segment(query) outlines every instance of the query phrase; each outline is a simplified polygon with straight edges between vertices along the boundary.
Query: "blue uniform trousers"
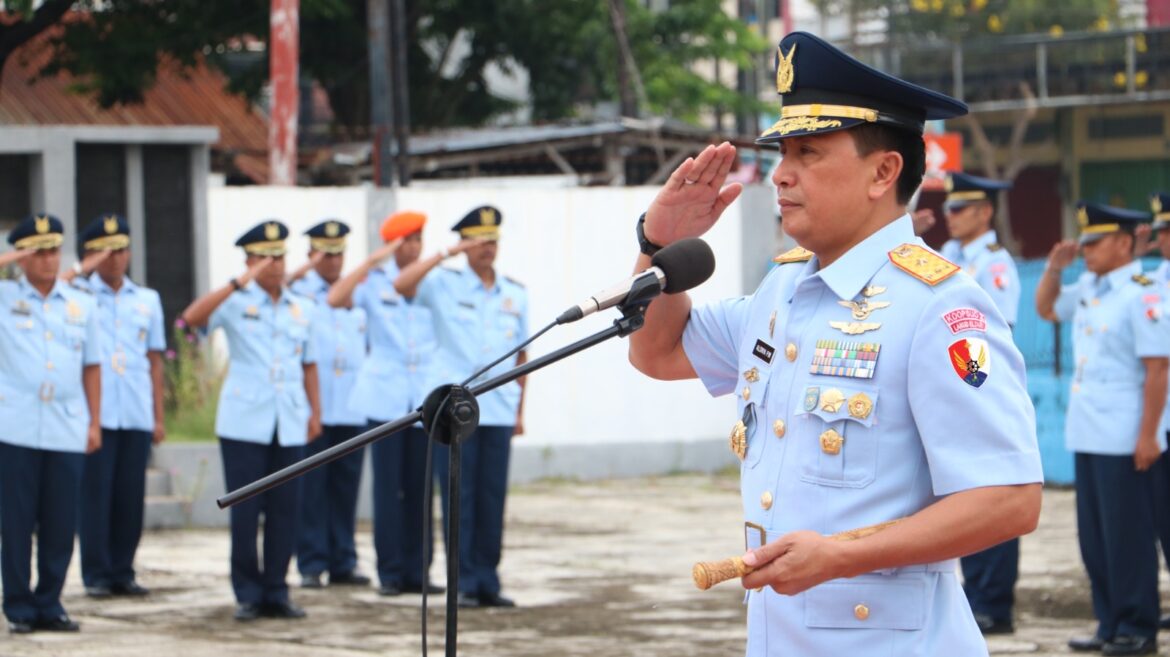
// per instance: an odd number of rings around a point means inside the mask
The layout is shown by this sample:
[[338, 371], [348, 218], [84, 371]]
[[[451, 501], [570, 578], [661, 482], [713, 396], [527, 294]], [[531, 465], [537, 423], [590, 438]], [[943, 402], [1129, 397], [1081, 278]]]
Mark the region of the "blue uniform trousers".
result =
[[[462, 444], [460, 518], [460, 550], [459, 591], [474, 595], [497, 594], [501, 591], [497, 569], [501, 558], [505, 501], [513, 426], [481, 426]], [[440, 481], [444, 512], [448, 509], [449, 448], [437, 445], [435, 451], [435, 468]], [[444, 513], [444, 528], [448, 524]]]
[[961, 558], [961, 567], [964, 580], [963, 587], [973, 612], [977, 614], [985, 614], [998, 621], [1011, 621], [1014, 602], [1014, 589], [1018, 576], [1019, 552], [1019, 539], [1015, 538], [972, 555]]
[[[311, 471], [302, 477], [300, 524], [297, 548], [298, 571], [303, 575], [319, 575], [327, 571], [332, 576], [346, 575], [355, 571], [357, 564], [355, 541], [356, 510], [364, 450], [360, 450]], [[321, 436], [306, 447], [307, 455], [314, 455], [354, 437], [362, 432], [363, 427], [347, 425], [325, 425]]]
[[[288, 601], [287, 570], [296, 543], [300, 479], [296, 479], [230, 508], [231, 538], [231, 579], [237, 602], [241, 604], [278, 604]], [[281, 447], [274, 438], [268, 445], [220, 438], [220, 445], [227, 490], [233, 490], [300, 460], [304, 452], [304, 446]], [[257, 549], [257, 536], [261, 512], [264, 516], [263, 549], [263, 570], [261, 570]]]
[[[33, 623], [56, 618], [66, 613], [59, 599], [72, 555], [80, 486], [85, 454], [35, 449], [0, 442], [0, 575], [3, 587], [3, 611], [9, 621]], [[35, 591], [31, 587], [32, 535], [37, 534], [37, 554], [38, 576]]]
[[130, 583], [135, 580], [133, 562], [142, 532], [145, 496], [146, 469], [152, 444], [152, 434], [146, 431], [106, 429], [102, 428], [102, 448], [86, 457], [82, 482], [79, 522], [82, 578], [86, 586], [107, 586]]
[[1132, 456], [1075, 453], [1077, 519], [1080, 548], [1090, 582], [1094, 612], [1099, 624], [1095, 635], [1108, 641], [1119, 635], [1156, 637], [1159, 617], [1158, 570], [1154, 505], [1155, 485], [1161, 473], [1160, 462], [1144, 473], [1135, 471]]
[[[400, 587], [420, 587], [425, 583], [423, 573], [423, 528], [433, 521], [431, 517], [424, 518], [423, 509], [425, 481], [424, 474], [427, 437], [423, 428], [411, 427], [375, 443], [371, 447], [372, 469], [373, 473], [374, 541], [377, 557], [377, 568], [380, 584]], [[427, 556], [433, 556], [433, 538], [426, 546]], [[380, 423], [371, 423], [370, 428], [377, 427]], [[425, 568], [429, 572], [430, 562], [429, 558]]]

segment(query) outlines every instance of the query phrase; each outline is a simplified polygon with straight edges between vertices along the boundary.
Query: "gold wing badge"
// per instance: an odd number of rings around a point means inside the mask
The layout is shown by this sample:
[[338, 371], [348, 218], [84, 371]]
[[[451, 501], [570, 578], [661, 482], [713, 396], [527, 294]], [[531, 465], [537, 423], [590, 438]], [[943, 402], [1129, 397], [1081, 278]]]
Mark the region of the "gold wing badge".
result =
[[830, 321], [829, 323], [832, 328], [839, 330], [848, 335], [858, 335], [869, 331], [876, 330], [881, 327], [881, 323], [877, 322], [858, 322]]

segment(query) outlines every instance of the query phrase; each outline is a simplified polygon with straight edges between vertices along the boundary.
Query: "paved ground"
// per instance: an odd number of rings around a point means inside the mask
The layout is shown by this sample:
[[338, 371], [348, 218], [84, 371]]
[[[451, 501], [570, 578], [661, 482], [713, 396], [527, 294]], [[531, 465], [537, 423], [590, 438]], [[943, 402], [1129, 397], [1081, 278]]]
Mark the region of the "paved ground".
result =
[[[736, 554], [741, 546], [736, 478], [689, 475], [596, 483], [548, 482], [516, 488], [510, 496], [503, 576], [506, 590], [521, 606], [514, 610], [461, 610], [459, 654], [477, 656], [684, 657], [741, 654], [744, 637], [742, 589], [731, 583], [700, 593], [689, 581], [692, 561]], [[231, 620], [233, 602], [227, 578], [228, 540], [224, 530], [156, 531], [145, 536], [139, 555], [140, 581], [155, 591], [142, 601], [95, 602], [83, 597], [75, 562], [64, 604], [84, 626], [78, 635], [35, 634], [29, 637], [0, 637], [0, 655], [7, 657], [71, 655], [91, 657], [218, 657], [279, 655], [285, 657], [411, 656], [420, 654], [418, 596], [382, 599], [371, 589], [340, 588], [293, 593], [311, 616], [303, 621], [261, 621], [242, 625]], [[1018, 634], [989, 643], [993, 654], [1060, 655], [1069, 635], [1091, 630], [1087, 590], [1076, 547], [1071, 491], [1047, 490], [1040, 530], [1024, 540]], [[439, 610], [430, 612], [430, 655], [443, 655], [444, 614]], [[371, 538], [367, 527], [358, 538], [365, 572], [373, 572]], [[439, 558], [433, 574], [441, 581], [444, 568]], [[439, 609], [443, 597], [430, 601]]]

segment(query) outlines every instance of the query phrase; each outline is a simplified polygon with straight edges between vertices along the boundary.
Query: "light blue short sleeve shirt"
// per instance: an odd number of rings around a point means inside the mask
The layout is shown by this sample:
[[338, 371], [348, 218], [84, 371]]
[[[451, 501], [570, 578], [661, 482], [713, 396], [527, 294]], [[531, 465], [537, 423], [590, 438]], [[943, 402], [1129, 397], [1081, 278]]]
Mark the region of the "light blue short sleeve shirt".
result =
[[0, 312], [4, 313], [0, 327], [0, 441], [27, 448], [79, 453], [85, 451], [90, 417], [82, 377], [83, 367], [101, 364], [103, 351], [96, 304], [91, 294], [58, 281], [44, 297], [22, 277], [16, 281], [0, 281]]
[[[519, 283], [497, 273], [495, 284], [488, 289], [470, 267], [456, 270], [440, 267], [429, 272], [419, 287], [416, 300], [434, 312], [436, 335], [439, 347], [434, 375], [437, 383], [461, 383], [465, 378], [526, 340], [528, 336], [528, 297], [526, 289]], [[481, 426], [515, 426], [521, 394], [520, 385], [514, 381], [478, 397]], [[508, 359], [493, 368], [477, 381], [483, 381], [507, 371], [515, 365], [515, 359]]]
[[350, 397], [366, 354], [367, 321], [365, 310], [360, 307], [348, 308], [333, 308], [327, 304], [327, 297], [330, 286], [315, 270], [311, 270], [302, 278], [289, 286], [292, 291], [315, 302], [315, 311], [312, 316], [314, 347], [318, 361], [317, 369], [322, 419], [322, 424], [360, 426], [366, 424], [366, 415], [350, 408]]
[[940, 251], [942, 256], [963, 268], [991, 298], [1009, 325], [1014, 325], [1017, 321], [1021, 292], [1021, 287], [1016, 266], [1012, 256], [998, 243], [995, 231], [988, 231], [965, 246], [961, 245], [957, 239], [946, 242]]
[[217, 413], [216, 434], [222, 437], [248, 442], [267, 444], [276, 436], [281, 446], [306, 445], [308, 422], [311, 412], [304, 387], [303, 366], [316, 362], [311, 322], [315, 309], [314, 301], [285, 289], [277, 302], [253, 282], [234, 293], [212, 313], [209, 329], [223, 328], [227, 339], [229, 354], [228, 371], [221, 391]]
[[[749, 548], [799, 529], [831, 534], [908, 516], [953, 493], [978, 487], [1042, 482], [1033, 408], [1026, 390], [1024, 363], [1003, 317], [972, 278], [960, 270], [932, 284], [918, 278], [955, 270], [914, 236], [910, 218], [905, 215], [870, 236], [828, 266], [821, 268], [816, 257], [775, 267], [751, 297], [694, 307], [683, 335], [683, 349], [711, 394], [735, 393], [736, 405], [728, 420], [733, 450], [741, 460], [741, 491]], [[957, 577], [955, 559], [829, 581], [795, 596], [781, 596], [769, 589], [748, 592], [748, 656], [872, 654], [878, 642], [889, 655], [934, 655], [942, 645], [952, 657], [988, 654]], [[858, 604], [866, 606], [866, 618], [857, 616]]]

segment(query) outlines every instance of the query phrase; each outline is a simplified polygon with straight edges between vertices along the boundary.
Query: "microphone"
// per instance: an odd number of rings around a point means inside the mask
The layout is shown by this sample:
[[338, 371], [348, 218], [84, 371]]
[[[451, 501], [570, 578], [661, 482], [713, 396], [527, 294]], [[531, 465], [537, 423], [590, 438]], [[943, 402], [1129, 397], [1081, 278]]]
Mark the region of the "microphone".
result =
[[555, 320], [558, 325], [572, 322], [599, 311], [619, 305], [626, 299], [636, 284], [648, 279], [658, 286], [660, 292], [671, 294], [689, 290], [706, 281], [716, 269], [714, 255], [708, 244], [697, 238], [687, 238], [664, 247], [651, 258], [652, 267], [590, 297], [585, 301], [566, 310]]

